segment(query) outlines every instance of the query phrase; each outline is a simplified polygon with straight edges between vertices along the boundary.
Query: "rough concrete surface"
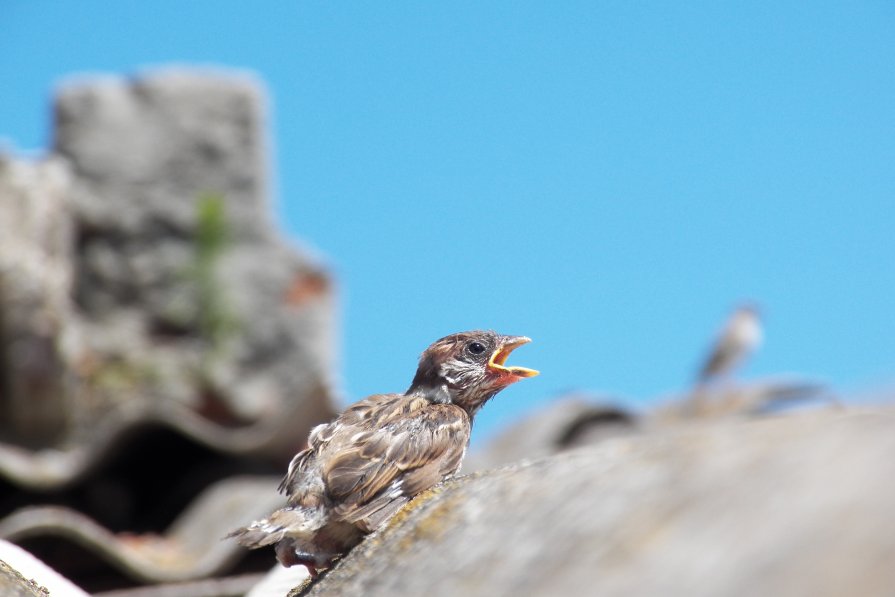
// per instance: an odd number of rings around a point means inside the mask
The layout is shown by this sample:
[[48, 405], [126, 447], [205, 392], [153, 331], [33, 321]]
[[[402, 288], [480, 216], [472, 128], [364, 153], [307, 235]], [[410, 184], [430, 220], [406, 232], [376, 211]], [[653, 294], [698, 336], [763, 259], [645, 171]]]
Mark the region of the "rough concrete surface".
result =
[[86, 593], [41, 561], [21, 548], [0, 539], [0, 596], [9, 597], [88, 597]]
[[309, 596], [448, 595], [590, 595], [791, 596], [892, 595], [895, 588], [895, 428], [895, 412], [891, 408], [872, 411], [803, 413], [763, 420], [706, 422], [662, 429], [649, 434], [610, 438], [599, 444], [528, 463], [457, 479], [419, 497], [380, 531], [370, 536], [316, 583], [292, 593]]
[[82, 78], [63, 84], [55, 101], [54, 152], [69, 162], [74, 179], [70, 198], [76, 223], [76, 253], [75, 300], [91, 325], [89, 346], [92, 362], [84, 366], [95, 385], [106, 387], [125, 384], [225, 416], [245, 421], [277, 416], [287, 402], [304, 402], [308, 407], [293, 420], [301, 425], [327, 418], [334, 411], [316, 402], [320, 381], [329, 382], [334, 358], [332, 281], [324, 269], [308, 255], [289, 245], [273, 225], [269, 203], [264, 91], [259, 81], [245, 74], [171, 68], [130, 79], [119, 77]]
[[33, 162], [17, 161], [0, 156], [0, 436], [32, 446], [57, 440], [67, 424], [66, 415], [72, 380], [66, 365], [65, 344], [71, 340], [78, 324], [69, 301], [74, 268], [71, 259], [73, 232], [72, 216], [66, 197], [72, 183], [64, 160], [53, 158]]

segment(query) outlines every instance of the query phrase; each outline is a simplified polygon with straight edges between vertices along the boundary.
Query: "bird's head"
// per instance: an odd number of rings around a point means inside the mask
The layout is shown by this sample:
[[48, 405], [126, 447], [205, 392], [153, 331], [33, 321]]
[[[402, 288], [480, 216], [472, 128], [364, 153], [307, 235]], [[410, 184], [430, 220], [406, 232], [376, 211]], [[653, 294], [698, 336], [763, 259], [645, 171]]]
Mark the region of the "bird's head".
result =
[[529, 342], [529, 338], [522, 336], [504, 336], [491, 331], [471, 331], [451, 335], [436, 341], [422, 353], [416, 375], [407, 393], [422, 395], [435, 402], [457, 404], [472, 416], [489, 399], [505, 387], [521, 379], [538, 375], [538, 371], [528, 368], [504, 365], [511, 352], [518, 347]]

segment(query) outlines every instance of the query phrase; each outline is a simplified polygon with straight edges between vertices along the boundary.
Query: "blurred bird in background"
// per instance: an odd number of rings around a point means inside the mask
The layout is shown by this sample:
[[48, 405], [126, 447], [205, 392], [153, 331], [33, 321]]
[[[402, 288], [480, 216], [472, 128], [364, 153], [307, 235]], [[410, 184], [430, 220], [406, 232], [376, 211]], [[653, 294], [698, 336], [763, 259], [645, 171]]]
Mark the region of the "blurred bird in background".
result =
[[702, 416], [713, 410], [718, 409], [723, 412], [733, 408], [733, 404], [738, 402], [738, 394], [730, 384], [733, 374], [739, 369], [761, 344], [763, 335], [760, 311], [756, 303], [746, 302], [737, 307], [731, 314], [719, 332], [698, 372], [692, 391], [688, 399], [683, 403], [684, 411], [688, 416]]
[[762, 342], [763, 335], [760, 309], [753, 303], [745, 303], [736, 308], [730, 316], [720, 331], [704, 363], [699, 371], [697, 381], [699, 385], [728, 379], [752, 355]]

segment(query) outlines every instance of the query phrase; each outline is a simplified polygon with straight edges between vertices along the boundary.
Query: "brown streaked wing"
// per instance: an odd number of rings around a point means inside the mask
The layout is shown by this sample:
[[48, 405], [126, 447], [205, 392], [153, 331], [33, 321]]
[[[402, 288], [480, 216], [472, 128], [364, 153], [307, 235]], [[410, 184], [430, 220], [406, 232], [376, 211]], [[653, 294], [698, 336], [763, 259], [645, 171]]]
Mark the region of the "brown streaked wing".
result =
[[333, 421], [328, 424], [321, 424], [311, 430], [308, 441], [309, 447], [295, 455], [290, 463], [287, 473], [278, 486], [278, 491], [289, 496], [291, 504], [297, 505], [297, 501], [292, 499], [299, 484], [299, 480], [309, 472], [307, 469], [314, 458], [323, 451], [334, 437], [347, 429], [353, 429], [352, 433], [358, 429], [357, 425], [361, 425], [377, 413], [381, 413], [384, 407], [403, 396], [395, 394], [389, 395], [372, 395], [350, 406]]
[[352, 425], [361, 425], [387, 417], [395, 409], [395, 405], [401, 403], [408, 401], [408, 397], [401, 394], [376, 394], [368, 397], [351, 405], [338, 417], [337, 422], [347, 426]]
[[350, 523], [376, 513], [396, 500], [403, 500], [435, 485], [458, 468], [467, 444], [470, 428], [467, 414], [455, 405], [427, 404], [425, 409], [414, 409], [406, 414], [402, 412], [403, 404], [395, 404], [398, 415], [387, 416], [388, 424], [373, 430], [358, 431], [348, 439], [354, 439], [328, 458], [323, 471], [324, 485], [337, 515]]
[[278, 489], [279, 493], [291, 494], [294, 490], [295, 483], [298, 477], [303, 474], [308, 460], [311, 456], [312, 450], [308, 448], [296, 454], [291, 461], [286, 474], [279, 484]]

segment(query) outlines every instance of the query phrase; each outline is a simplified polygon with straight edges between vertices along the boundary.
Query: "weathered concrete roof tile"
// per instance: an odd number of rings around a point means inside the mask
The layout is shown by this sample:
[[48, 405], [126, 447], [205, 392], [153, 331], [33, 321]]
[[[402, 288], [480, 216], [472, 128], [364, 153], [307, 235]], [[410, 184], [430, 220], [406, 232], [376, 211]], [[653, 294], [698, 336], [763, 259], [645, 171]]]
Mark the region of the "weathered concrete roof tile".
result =
[[368, 538], [319, 581], [292, 594], [309, 596], [485, 595], [698, 595], [890, 595], [895, 583], [895, 518], [891, 514], [895, 493], [895, 412], [888, 410], [805, 413], [763, 420], [684, 424], [641, 435], [612, 438], [592, 446], [532, 462], [458, 479], [420, 496], [383, 529]]
[[245, 550], [232, 541], [222, 540], [226, 533], [252, 519], [261, 517], [282, 504], [282, 498], [275, 489], [278, 478], [260, 477], [233, 477], [212, 485], [195, 500], [162, 535], [125, 535], [113, 533], [77, 511], [60, 507], [31, 507], [20, 510], [0, 520], [0, 537], [11, 540], [20, 540], [31, 537], [48, 536], [76, 542], [100, 559], [131, 577], [148, 583], [164, 583], [204, 578], [225, 571], [237, 560], [245, 555]]

